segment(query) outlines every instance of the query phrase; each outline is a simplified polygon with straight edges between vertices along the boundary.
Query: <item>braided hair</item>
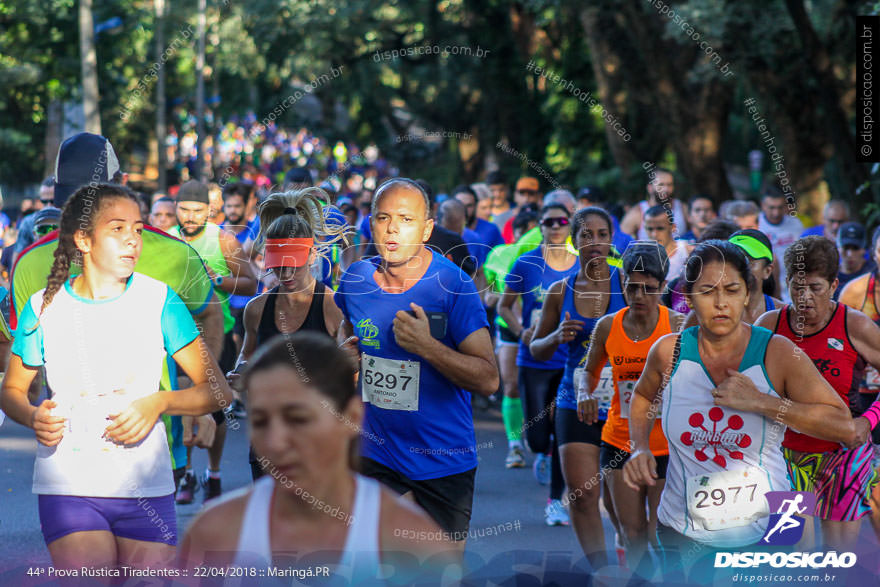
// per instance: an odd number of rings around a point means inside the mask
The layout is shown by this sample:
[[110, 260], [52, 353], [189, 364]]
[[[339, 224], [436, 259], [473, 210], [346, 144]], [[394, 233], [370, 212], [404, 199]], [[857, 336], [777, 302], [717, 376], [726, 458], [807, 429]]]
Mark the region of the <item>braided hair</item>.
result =
[[260, 221], [260, 233], [257, 240], [257, 247], [263, 247], [267, 239], [303, 238], [322, 237], [315, 245], [315, 252], [326, 259], [332, 245], [343, 240], [351, 228], [347, 225], [328, 224], [323, 213], [324, 202], [329, 201], [329, 197], [323, 189], [316, 187], [309, 187], [302, 189], [270, 194], [257, 208]]
[[110, 200], [118, 198], [126, 198], [136, 203], [138, 202], [137, 196], [125, 186], [113, 184], [90, 184], [80, 188], [68, 199], [63, 208], [59, 225], [58, 245], [54, 253], [54, 261], [48, 276], [39, 315], [46, 309], [70, 275], [70, 268], [72, 264], [82, 265], [82, 253], [77, 247], [74, 239], [76, 232], [81, 230], [90, 237], [94, 235], [96, 219], [101, 208]]

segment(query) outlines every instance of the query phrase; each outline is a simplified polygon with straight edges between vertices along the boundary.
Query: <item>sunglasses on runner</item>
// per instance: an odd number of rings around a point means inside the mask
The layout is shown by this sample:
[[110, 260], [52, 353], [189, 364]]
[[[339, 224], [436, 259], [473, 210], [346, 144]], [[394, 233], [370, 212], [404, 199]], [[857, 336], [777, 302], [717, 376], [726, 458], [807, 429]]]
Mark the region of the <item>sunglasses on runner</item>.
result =
[[562, 217], [555, 217], [551, 218], [547, 218], [541, 221], [541, 226], [549, 228], [557, 226], [562, 227], [569, 225], [570, 222], [568, 218]]
[[34, 228], [35, 233], [40, 236], [44, 236], [48, 234], [53, 231], [58, 229], [58, 225], [48, 224], [44, 224]]

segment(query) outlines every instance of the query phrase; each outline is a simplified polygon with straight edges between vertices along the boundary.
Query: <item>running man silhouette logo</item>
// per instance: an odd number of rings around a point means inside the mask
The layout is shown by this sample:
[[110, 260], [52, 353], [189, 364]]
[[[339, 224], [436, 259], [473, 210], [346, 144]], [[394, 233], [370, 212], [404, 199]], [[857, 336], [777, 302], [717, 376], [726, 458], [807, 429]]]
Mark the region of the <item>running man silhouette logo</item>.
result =
[[777, 491], [779, 492], [766, 492], [766, 496], [771, 514], [765, 535], [761, 539], [760, 544], [778, 545], [794, 545], [801, 539], [804, 528], [805, 516], [812, 516], [815, 511], [816, 503], [816, 495], [810, 492]]

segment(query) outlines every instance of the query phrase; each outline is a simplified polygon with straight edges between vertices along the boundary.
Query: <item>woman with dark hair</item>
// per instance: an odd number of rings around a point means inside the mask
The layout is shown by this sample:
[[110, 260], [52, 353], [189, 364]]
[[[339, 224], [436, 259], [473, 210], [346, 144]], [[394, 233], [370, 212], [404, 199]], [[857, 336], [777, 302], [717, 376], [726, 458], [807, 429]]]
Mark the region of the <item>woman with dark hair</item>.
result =
[[657, 483], [657, 461], [650, 451], [649, 434], [658, 413], [662, 412], [662, 425], [671, 453], [658, 513], [657, 535], [667, 572], [680, 565], [682, 552], [698, 552], [704, 547], [730, 549], [756, 544], [768, 528], [766, 493], [791, 490], [780, 446], [786, 426], [824, 439], [859, 446], [866, 435], [856, 428], [845, 404], [799, 348], [789, 340], [766, 329], [743, 322], [742, 317], [750, 297], [758, 291], [742, 249], [727, 241], [709, 240], [697, 246], [685, 265], [685, 286], [689, 304], [697, 315], [698, 325], [663, 337], [652, 346], [634, 392], [629, 423], [633, 452], [624, 466], [624, 480], [634, 491]]
[[[832, 300], [837, 287], [839, 259], [837, 245], [822, 236], [809, 236], [795, 241], [786, 251], [784, 261], [788, 289], [793, 303], [765, 314], [755, 323], [789, 339], [808, 356], [844, 402], [850, 405], [853, 416], [865, 412], [865, 417], [857, 417], [854, 424], [867, 435], [877, 422], [874, 411], [880, 412], [880, 407], [859, 410], [856, 404], [860, 373], [864, 362], [880, 368], [880, 329], [864, 314]], [[789, 428], [785, 434], [782, 446], [794, 490], [816, 493], [816, 509], [812, 514], [821, 520], [823, 542], [826, 548], [842, 551], [851, 549], [858, 537], [862, 518], [870, 514], [870, 495], [878, 477], [872, 466], [873, 447], [870, 441], [851, 449]], [[812, 515], [807, 523], [812, 527]]]
[[[613, 234], [612, 220], [606, 211], [597, 207], [588, 207], [575, 213], [571, 227], [571, 236], [579, 255], [578, 273], [553, 284], [548, 293], [530, 347], [531, 356], [540, 361], [550, 359], [561, 346], [568, 349], [564, 372], [556, 395], [555, 432], [559, 448], [562, 472], [568, 491], [566, 498], [573, 528], [585, 554], [595, 569], [606, 565], [604, 532], [598, 505], [600, 495], [599, 454], [602, 427], [611, 401], [610, 388], [605, 388], [605, 394], [599, 401], [599, 421], [589, 424], [578, 419], [574, 383], [576, 371], [583, 368], [592, 330], [599, 318], [625, 307], [620, 272], [608, 264]], [[613, 508], [608, 497], [605, 508], [612, 514]]]
[[656, 421], [650, 435], [650, 448], [658, 463], [658, 482], [655, 486], [634, 491], [623, 482], [622, 468], [631, 451], [629, 421], [633, 389], [639, 377], [651, 346], [661, 337], [679, 329], [684, 316], [659, 304], [665, 281], [668, 258], [664, 247], [658, 243], [642, 241], [631, 245], [623, 255], [624, 293], [628, 306], [599, 320], [593, 331], [583, 377], [574, 383], [578, 388], [578, 418], [589, 425], [598, 421], [598, 400], [591, 395], [600, 381], [602, 368], [610, 361], [612, 368], [614, 393], [602, 433], [600, 464], [602, 470], [610, 472], [608, 483], [630, 565], [646, 575], [645, 562], [650, 566], [650, 557], [644, 557], [649, 537], [654, 537], [656, 529], [656, 513], [662, 491], [669, 451], [660, 422]]
[[[55, 568], [136, 566], [157, 567], [172, 563], [177, 536], [172, 469], [162, 414], [201, 416], [228, 404], [232, 396], [224, 380], [213, 374], [220, 371], [183, 302], [168, 285], [133, 270], [142, 252], [143, 221], [136, 196], [121, 185], [95, 184], [78, 189], [65, 204], [60, 221], [58, 243], [46, 288], [32, 295], [20, 316], [0, 399], [3, 411], [12, 419], [34, 429], [38, 441], [33, 490], [38, 496], [41, 526]], [[158, 391], [165, 353], [181, 366], [194, 386], [172, 392]], [[43, 365], [52, 396], [35, 408], [28, 402], [27, 389]], [[81, 274], [70, 278], [73, 263], [83, 266]]]
[[[407, 565], [421, 565], [420, 558], [447, 552], [450, 544], [440, 530], [418, 507], [369, 478], [353, 472], [364, 410], [355, 386], [355, 365], [330, 337], [314, 332], [299, 332], [289, 336], [277, 336], [255, 353], [242, 376], [249, 395], [249, 434], [261, 466], [269, 474], [257, 480], [253, 486], [221, 498], [197, 517], [189, 528], [180, 548], [180, 567], [190, 569], [206, 565], [224, 568], [265, 569], [277, 566], [286, 552], [309, 556], [310, 564], [336, 564], [335, 574], [348, 580], [348, 585], [377, 578], [380, 564], [392, 565], [399, 574], [408, 569]], [[384, 442], [384, 438], [365, 438], [364, 442]], [[253, 585], [264, 581], [255, 577]]]
[[[287, 335], [302, 330], [312, 330], [335, 337], [343, 317], [324, 284], [315, 278], [310, 270], [318, 256], [329, 249], [345, 233], [345, 227], [327, 224], [322, 213], [322, 203], [327, 197], [323, 190], [313, 187], [298, 191], [272, 194], [260, 204], [259, 215], [261, 230], [257, 240], [257, 249], [262, 248], [264, 266], [272, 271], [280, 284], [249, 301], [243, 315], [245, 333], [239, 358], [235, 370], [227, 375], [230, 384], [234, 384], [241, 366], [247, 362], [257, 347], [279, 334]], [[252, 450], [249, 457], [253, 479], [257, 479], [264, 474]], [[315, 233], [329, 235], [319, 245], [315, 239]]]
[[[545, 511], [545, 522], [549, 525], [567, 525], [569, 520], [561, 501], [564, 485], [553, 428], [553, 421], [549, 412], [562, 376], [565, 362], [565, 349], [559, 349], [547, 359], [537, 360], [530, 354], [529, 347], [548, 291], [554, 283], [578, 271], [577, 257], [568, 251], [566, 241], [569, 232], [570, 214], [561, 204], [551, 204], [541, 208], [540, 223], [543, 240], [540, 246], [521, 255], [506, 276], [506, 286], [498, 305], [498, 313], [520, 342], [516, 360], [519, 378], [519, 395], [522, 401], [524, 420], [530, 423], [525, 433], [528, 446], [537, 456], [534, 463], [534, 471], [538, 482], [545, 485], [550, 483], [550, 494]], [[516, 301], [521, 301], [521, 315], [516, 315], [513, 310]]]

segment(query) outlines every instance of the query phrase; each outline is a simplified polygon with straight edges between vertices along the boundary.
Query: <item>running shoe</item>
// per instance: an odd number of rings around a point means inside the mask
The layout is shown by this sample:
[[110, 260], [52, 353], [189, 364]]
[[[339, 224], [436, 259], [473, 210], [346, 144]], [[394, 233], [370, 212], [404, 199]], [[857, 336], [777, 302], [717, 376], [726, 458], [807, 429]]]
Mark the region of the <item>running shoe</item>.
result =
[[202, 481], [202, 485], [205, 489], [204, 502], [208, 502], [210, 500], [218, 497], [222, 494], [221, 483], [221, 479], [217, 478], [213, 478], [206, 476]]
[[547, 485], [550, 483], [551, 473], [551, 457], [545, 454], [539, 454], [536, 458], [533, 465], [533, 472], [538, 483], [542, 485]]
[[176, 494], [176, 504], [183, 505], [191, 504], [194, 499], [194, 494], [199, 490], [199, 484], [195, 476], [190, 469], [188, 470], [179, 482]]
[[568, 526], [570, 523], [570, 519], [565, 507], [560, 500], [548, 500], [548, 504], [545, 508], [545, 521], [548, 526]]
[[247, 418], [247, 412], [243, 403], [240, 400], [236, 399], [232, 402], [230, 413], [234, 418], [241, 420]]
[[524, 468], [526, 465], [526, 461], [522, 449], [517, 446], [513, 446], [509, 451], [505, 461], [505, 467], [509, 469], [514, 468]]

